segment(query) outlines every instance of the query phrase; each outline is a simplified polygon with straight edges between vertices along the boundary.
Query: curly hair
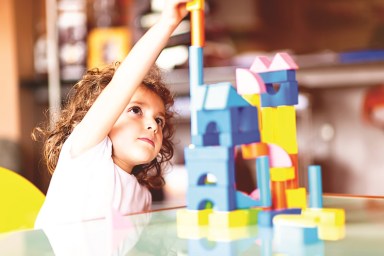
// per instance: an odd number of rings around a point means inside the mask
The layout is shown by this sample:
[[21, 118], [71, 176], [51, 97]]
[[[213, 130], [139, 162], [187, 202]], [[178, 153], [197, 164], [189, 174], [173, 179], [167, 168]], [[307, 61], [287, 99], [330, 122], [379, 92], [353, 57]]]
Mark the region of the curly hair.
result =
[[[96, 99], [111, 80], [120, 63], [116, 63], [109, 65], [102, 69], [91, 69], [73, 86], [70, 92], [58, 119], [52, 128], [49, 126], [49, 122], [35, 128], [32, 133], [32, 138], [36, 141], [42, 138], [43, 142], [43, 158], [47, 166], [48, 171], [52, 174], [56, 167], [62, 146], [74, 129], [81, 121]], [[158, 155], [154, 160], [147, 164], [138, 165], [133, 168], [132, 173], [137, 179], [139, 183], [150, 188], [159, 188], [165, 184], [162, 171], [165, 166], [173, 156], [174, 152], [174, 145], [172, 141], [174, 133], [174, 127], [173, 122], [174, 114], [173, 109], [174, 99], [172, 94], [163, 81], [160, 69], [156, 66], [153, 66], [145, 77], [142, 83], [147, 88], [156, 93], [162, 100], [165, 106], [165, 117], [166, 121], [163, 130], [163, 137], [162, 146]]]

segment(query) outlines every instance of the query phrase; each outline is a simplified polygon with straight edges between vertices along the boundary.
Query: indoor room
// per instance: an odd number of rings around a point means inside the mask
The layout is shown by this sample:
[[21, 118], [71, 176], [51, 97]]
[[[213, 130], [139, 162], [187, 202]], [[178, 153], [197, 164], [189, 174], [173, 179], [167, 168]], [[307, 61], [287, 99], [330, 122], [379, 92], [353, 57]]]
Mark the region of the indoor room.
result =
[[[5, 209], [0, 224], [0, 250], [11, 255], [32, 255], [73, 253], [79, 255], [118, 255], [237, 255], [284, 253], [288, 255], [350, 255], [353, 251], [368, 255], [380, 255], [384, 249], [379, 240], [384, 234], [379, 228], [384, 226], [382, 216], [384, 209], [384, 102], [384, 0], [290, 0], [185, 0], [3, 0], [0, 5], [0, 59], [0, 76], [2, 87], [0, 95], [0, 163], [1, 201]], [[162, 187], [149, 187], [151, 209], [121, 213], [112, 207], [105, 218], [112, 217], [112, 240], [104, 224], [64, 227], [36, 232], [35, 219], [46, 197], [52, 178], [51, 170], [45, 161], [44, 141], [35, 129], [44, 127], [49, 131], [60, 118], [79, 81], [89, 81], [84, 76], [88, 70], [98, 73], [102, 68], [123, 60], [134, 50], [134, 46], [167, 16], [165, 2], [173, 2], [186, 8], [186, 14], [180, 19], [167, 38], [160, 32], [147, 47], [149, 52], [164, 37], [161, 51], [154, 57], [142, 50], [136, 56], [138, 66], [148, 58], [154, 58], [174, 99], [173, 139], [174, 151], [161, 176], [165, 183]], [[292, 80], [296, 85], [295, 103], [290, 104], [264, 105], [263, 94], [278, 95]], [[290, 164], [276, 167], [272, 149], [279, 143], [276, 138], [269, 140], [268, 125], [283, 137], [282, 141], [293, 141], [295, 148], [291, 151], [282, 146], [281, 162], [288, 157]], [[265, 80], [259, 89], [257, 102], [239, 93], [240, 82]], [[282, 108], [288, 105], [294, 119], [269, 119], [269, 110]], [[332, 230], [320, 222], [328, 217], [310, 211], [315, 208], [334, 209], [325, 212], [338, 223]], [[258, 164], [265, 155], [269, 156], [268, 177], [265, 184]], [[265, 73], [279, 71], [291, 77], [283, 81], [269, 81]], [[257, 140], [232, 132], [236, 124], [238, 130], [249, 129], [257, 132]], [[81, 240], [70, 250], [61, 242], [73, 235]], [[272, 172], [279, 168], [294, 176], [283, 181], [281, 170], [278, 182]], [[260, 221], [267, 213], [270, 231], [262, 233]], [[92, 236], [93, 232], [98, 233], [91, 240], [104, 246], [100, 250], [94, 245], [88, 247], [85, 237]], [[283, 71], [270, 68], [279, 56], [286, 67]], [[288, 210], [298, 208], [302, 216], [294, 220], [282, 217], [293, 213]], [[21, 221], [29, 206], [35, 209], [26, 224]], [[242, 146], [258, 143], [250, 157]], [[229, 89], [229, 93], [209, 89], [210, 85]], [[229, 186], [218, 171], [222, 165], [226, 171], [224, 179], [230, 179]], [[204, 175], [197, 178], [196, 165], [205, 170]], [[225, 107], [216, 108], [223, 97], [228, 97]], [[231, 132], [222, 137], [224, 123]], [[114, 146], [110, 157], [117, 166], [115, 152]], [[222, 156], [224, 146], [229, 153], [222, 159], [214, 158]], [[116, 240], [116, 228], [125, 232]], [[268, 153], [261, 153], [256, 148], [268, 147]], [[218, 212], [225, 212], [227, 217], [213, 217]], [[248, 104], [256, 114], [248, 117]], [[75, 187], [77, 176], [67, 181]], [[248, 78], [240, 79], [240, 72], [247, 72]], [[228, 230], [239, 227], [248, 229], [234, 232]], [[254, 231], [251, 219], [260, 225]], [[133, 147], [122, 142], [122, 149]], [[109, 105], [105, 104], [99, 109], [109, 110]], [[250, 218], [246, 225], [238, 220]], [[359, 228], [369, 234], [363, 238]], [[298, 229], [288, 229], [288, 222]], [[301, 245], [292, 252], [295, 243]], [[24, 191], [19, 185], [30, 187]], [[97, 195], [104, 196], [102, 188]], [[315, 168], [317, 177], [311, 176]], [[248, 195], [242, 200], [240, 194]], [[36, 198], [40, 201], [32, 206]]]

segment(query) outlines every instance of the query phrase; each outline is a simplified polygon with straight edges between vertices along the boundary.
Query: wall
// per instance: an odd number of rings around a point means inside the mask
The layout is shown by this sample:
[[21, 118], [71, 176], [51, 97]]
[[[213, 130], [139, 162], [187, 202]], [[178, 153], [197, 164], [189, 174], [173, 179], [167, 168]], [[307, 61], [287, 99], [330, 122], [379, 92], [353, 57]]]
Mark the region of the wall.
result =
[[20, 171], [20, 150], [19, 146], [20, 138], [20, 121], [19, 94], [19, 83], [18, 76], [16, 47], [17, 47], [14, 5], [15, 4], [13, 0], [5, 0], [1, 2], [0, 15], [0, 33], [2, 38], [0, 41], [0, 82], [1, 86], [0, 101], [0, 165], [9, 168]]
[[312, 91], [312, 120], [313, 138], [308, 142], [312, 147], [314, 162], [321, 164], [323, 171], [323, 184], [325, 192], [354, 194], [367, 195], [384, 195], [384, 130], [365, 122], [362, 117], [364, 96], [366, 92], [370, 87], [359, 86], [355, 87], [351, 87], [320, 89]]

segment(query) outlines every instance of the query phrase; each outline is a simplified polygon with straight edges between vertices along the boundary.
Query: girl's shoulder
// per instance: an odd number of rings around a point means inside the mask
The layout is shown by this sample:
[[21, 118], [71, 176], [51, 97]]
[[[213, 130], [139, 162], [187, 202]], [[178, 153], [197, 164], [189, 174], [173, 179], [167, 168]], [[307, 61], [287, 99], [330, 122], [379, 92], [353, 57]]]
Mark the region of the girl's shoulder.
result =
[[108, 136], [107, 136], [103, 139], [97, 144], [81, 154], [81, 155], [74, 157], [72, 157], [70, 153], [73, 142], [76, 137], [76, 127], [64, 143], [62, 149], [60, 153], [60, 157], [64, 156], [72, 160], [78, 160], [91, 158], [96, 160], [99, 159], [105, 159], [105, 157], [111, 157], [112, 151], [112, 143]]

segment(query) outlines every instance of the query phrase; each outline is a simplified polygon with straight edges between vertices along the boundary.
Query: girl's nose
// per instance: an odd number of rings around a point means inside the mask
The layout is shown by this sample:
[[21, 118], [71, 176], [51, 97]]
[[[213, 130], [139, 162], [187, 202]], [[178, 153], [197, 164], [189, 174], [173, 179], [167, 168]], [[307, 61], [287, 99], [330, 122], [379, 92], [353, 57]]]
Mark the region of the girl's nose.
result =
[[157, 132], [158, 126], [155, 120], [151, 120], [153, 121], [148, 122], [147, 127], [148, 130], [153, 130], [155, 134]]

